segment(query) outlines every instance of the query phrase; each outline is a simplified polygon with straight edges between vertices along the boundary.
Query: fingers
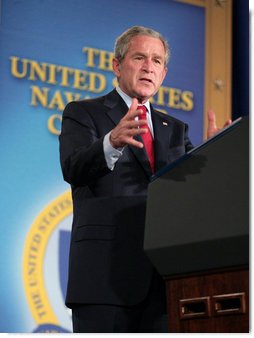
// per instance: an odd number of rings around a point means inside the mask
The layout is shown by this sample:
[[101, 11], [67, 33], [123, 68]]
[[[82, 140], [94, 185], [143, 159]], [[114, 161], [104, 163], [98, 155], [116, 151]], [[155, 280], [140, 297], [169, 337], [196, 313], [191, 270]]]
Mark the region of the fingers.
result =
[[138, 109], [138, 102], [137, 98], [133, 98], [132, 101], [132, 103], [129, 110], [125, 116], [124, 118], [128, 120], [132, 120], [139, 116], [141, 114], [141, 110]]
[[[213, 136], [221, 130], [221, 129], [217, 127], [216, 120], [216, 116], [214, 112], [210, 109], [208, 112], [208, 122], [207, 137], [209, 138]], [[230, 120], [227, 120], [223, 127], [224, 128], [231, 124], [232, 122], [232, 120], [228, 119]]]
[[208, 120], [211, 121], [216, 121], [216, 116], [213, 110], [211, 109], [209, 109], [208, 112]]
[[138, 141], [133, 137], [136, 136], [140, 134], [148, 132], [147, 131], [147, 129], [141, 129], [141, 128], [137, 131], [132, 133], [132, 135], [128, 136], [127, 135], [124, 139], [124, 142], [129, 145], [131, 145], [141, 149], [142, 148], [144, 147], [143, 143]]
[[226, 121], [223, 127], [224, 128], [230, 125], [231, 123], [232, 125], [232, 120], [230, 119]]
[[143, 143], [138, 141], [133, 138], [136, 136], [148, 132], [147, 120], [139, 120], [135, 118], [141, 114], [141, 110], [138, 109], [138, 100], [135, 98], [133, 98], [132, 103], [129, 110], [126, 114], [120, 121], [118, 125], [113, 129], [110, 135], [110, 140], [111, 144], [114, 148], [118, 148], [123, 147], [126, 145], [132, 145], [139, 148], [143, 148]]
[[128, 121], [129, 120], [122, 122], [124, 123], [124, 127], [125, 127], [129, 129], [138, 128], [143, 128], [147, 126], [147, 121], [145, 120], [132, 120]]
[[216, 122], [216, 116], [213, 110], [210, 109], [208, 112], [208, 122], [207, 137], [209, 138], [213, 136], [217, 131], [218, 133], [218, 128]]
[[132, 101], [132, 103], [130, 107], [129, 112], [133, 112], [137, 110], [138, 106], [138, 102], [137, 98], [133, 98]]
[[216, 123], [216, 116], [213, 110], [210, 109], [208, 112], [208, 122], [210, 126], [217, 128]]
[[126, 145], [131, 145], [135, 146], [139, 148], [143, 148], [143, 143], [138, 141], [134, 139], [135, 136], [148, 132], [147, 128], [121, 128], [118, 126], [114, 129], [113, 129], [110, 135], [110, 140], [111, 144], [114, 148], [118, 148], [123, 147]]

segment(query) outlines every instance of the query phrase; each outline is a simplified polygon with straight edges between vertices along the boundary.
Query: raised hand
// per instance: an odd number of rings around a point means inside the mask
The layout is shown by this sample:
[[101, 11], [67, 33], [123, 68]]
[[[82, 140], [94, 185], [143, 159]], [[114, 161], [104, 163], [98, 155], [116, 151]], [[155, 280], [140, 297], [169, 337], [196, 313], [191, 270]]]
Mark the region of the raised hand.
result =
[[110, 141], [111, 145], [115, 148], [120, 148], [126, 145], [132, 145], [139, 148], [143, 148], [143, 143], [138, 141], [134, 139], [134, 136], [148, 132], [147, 128], [143, 128], [141, 127], [147, 124], [146, 120], [135, 120], [135, 118], [141, 114], [141, 110], [138, 109], [138, 100], [135, 98], [133, 98], [132, 103], [129, 110], [126, 114], [120, 121], [117, 126], [113, 129], [110, 135]]
[[[207, 138], [209, 138], [213, 136], [221, 130], [221, 128], [218, 128], [216, 122], [216, 116], [214, 112], [215, 111], [209, 110], [208, 113], [208, 125], [207, 134]], [[223, 127], [224, 128], [232, 123], [232, 120], [230, 119], [226, 121]]]

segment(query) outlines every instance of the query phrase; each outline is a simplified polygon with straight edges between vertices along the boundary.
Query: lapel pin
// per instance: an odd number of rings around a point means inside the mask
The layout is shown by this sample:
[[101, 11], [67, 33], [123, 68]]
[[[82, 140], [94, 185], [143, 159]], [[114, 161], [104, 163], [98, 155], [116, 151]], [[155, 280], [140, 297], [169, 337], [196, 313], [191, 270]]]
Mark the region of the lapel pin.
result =
[[163, 122], [163, 125], [167, 126], [169, 124], [167, 122]]

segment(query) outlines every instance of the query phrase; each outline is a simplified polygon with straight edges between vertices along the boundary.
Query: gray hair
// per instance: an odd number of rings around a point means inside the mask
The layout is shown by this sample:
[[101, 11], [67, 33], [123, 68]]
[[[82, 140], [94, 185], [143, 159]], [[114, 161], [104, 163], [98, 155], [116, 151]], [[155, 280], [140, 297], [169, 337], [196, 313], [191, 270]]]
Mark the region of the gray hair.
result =
[[116, 39], [114, 51], [115, 57], [120, 62], [123, 60], [128, 50], [129, 44], [131, 39], [136, 36], [138, 35], [142, 35], [149, 36], [155, 38], [160, 39], [164, 46], [165, 52], [165, 66], [168, 62], [170, 57], [170, 52], [169, 45], [166, 39], [158, 32], [152, 29], [141, 26], [133, 26], [124, 32]]

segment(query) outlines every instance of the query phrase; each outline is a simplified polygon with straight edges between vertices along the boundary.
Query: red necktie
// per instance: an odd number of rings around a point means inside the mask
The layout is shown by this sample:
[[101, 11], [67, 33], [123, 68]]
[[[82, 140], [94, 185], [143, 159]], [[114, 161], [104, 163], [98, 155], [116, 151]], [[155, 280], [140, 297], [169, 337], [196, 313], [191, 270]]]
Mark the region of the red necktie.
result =
[[[147, 124], [141, 127], [143, 128], [147, 128], [148, 130], [148, 132], [143, 134], [141, 134], [141, 136], [143, 140], [147, 154], [150, 164], [153, 174], [154, 172], [154, 151], [153, 140], [151, 132], [149, 127], [147, 123], [145, 123]], [[146, 115], [147, 109], [144, 105], [140, 105], [139, 107], [138, 105], [138, 109], [142, 111], [141, 115], [139, 115], [139, 119], [142, 119], [147, 120]]]

